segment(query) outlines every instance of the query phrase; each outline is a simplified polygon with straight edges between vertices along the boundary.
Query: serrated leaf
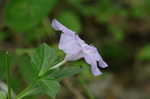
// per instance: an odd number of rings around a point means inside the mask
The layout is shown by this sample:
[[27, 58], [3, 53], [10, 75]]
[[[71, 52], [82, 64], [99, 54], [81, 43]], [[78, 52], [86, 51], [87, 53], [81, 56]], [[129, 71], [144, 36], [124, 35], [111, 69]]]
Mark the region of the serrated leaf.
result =
[[67, 67], [58, 69], [53, 72], [48, 76], [50, 77], [54, 77], [56, 79], [61, 79], [72, 76], [82, 71], [83, 69], [84, 71], [84, 67], [75, 66], [77, 67], [73, 66], [75, 67], [71, 66], [73, 67]]
[[34, 65], [33, 67], [29, 56], [27, 55], [22, 55], [24, 56], [20, 56], [20, 61], [19, 59], [20, 63], [19, 69], [21, 73], [27, 82], [31, 82], [31, 81], [35, 80], [35, 77], [36, 79], [38, 75], [38, 71], [34, 68]]
[[11, 0], [9, 4], [7, 5], [5, 13], [6, 18], [6, 22], [10, 27], [15, 29], [18, 30], [26, 30], [31, 28], [39, 23], [42, 19], [48, 15], [48, 14], [59, 0]]
[[44, 79], [40, 82], [42, 83], [40, 85], [44, 88], [42, 88], [44, 92], [45, 90], [45, 93], [53, 98], [55, 98], [57, 94], [60, 89], [60, 85], [59, 85], [58, 81], [49, 79]]
[[31, 57], [31, 61], [33, 65], [31, 65], [35, 67], [38, 72], [39, 70], [39, 76], [41, 76], [48, 71], [50, 67], [54, 65], [56, 62], [55, 62], [57, 57], [55, 53], [55, 50], [49, 47], [48, 45], [44, 44], [42, 45], [38, 48], [37, 48], [35, 52]]
[[20, 98], [27, 96], [32, 95], [35, 94], [33, 95], [38, 94], [46, 94], [53, 98], [55, 98], [60, 89], [60, 86], [58, 81], [53, 79], [47, 78], [43, 78], [38, 80], [36, 81], [38, 82], [33, 83], [33, 86], [26, 90], [26, 91], [22, 96], [21, 94]]

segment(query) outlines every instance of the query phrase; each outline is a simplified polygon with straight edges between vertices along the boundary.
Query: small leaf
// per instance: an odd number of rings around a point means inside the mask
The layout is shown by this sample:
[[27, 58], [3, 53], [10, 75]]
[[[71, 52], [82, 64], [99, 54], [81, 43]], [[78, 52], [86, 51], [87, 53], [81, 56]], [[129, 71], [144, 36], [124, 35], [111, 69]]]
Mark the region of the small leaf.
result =
[[77, 67], [73, 66], [75, 67], [71, 66], [73, 67], [67, 67], [58, 69], [53, 72], [48, 76], [53, 77], [57, 79], [61, 79], [72, 76], [82, 71], [83, 69], [84, 71], [84, 67], [75, 66]]
[[48, 45], [44, 44], [40, 46], [40, 47], [36, 49], [35, 53], [31, 56], [31, 60], [34, 67], [34, 69], [35, 67], [38, 72], [39, 70], [39, 76], [41, 76], [48, 71], [48, 69], [56, 63], [57, 62], [55, 62], [57, 57], [56, 56], [54, 49], [50, 48]]

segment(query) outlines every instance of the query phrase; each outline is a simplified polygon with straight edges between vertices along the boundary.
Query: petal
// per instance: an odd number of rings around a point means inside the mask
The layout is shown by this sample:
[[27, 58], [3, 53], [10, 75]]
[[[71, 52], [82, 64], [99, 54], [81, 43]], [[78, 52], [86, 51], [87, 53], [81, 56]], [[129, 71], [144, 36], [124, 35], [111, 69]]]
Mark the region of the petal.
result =
[[86, 52], [87, 51], [90, 56], [93, 57], [93, 60], [98, 61], [99, 65], [98, 63], [98, 66], [104, 68], [108, 67], [108, 66], [105, 61], [104, 62], [101, 56], [96, 47], [95, 47], [91, 45], [87, 46], [84, 50]]
[[61, 30], [61, 26], [62, 27], [60, 23], [55, 19], [53, 19], [52, 22], [52, 24], [51, 24], [54, 29], [57, 30]]
[[82, 57], [80, 53], [81, 51], [81, 47], [78, 43], [75, 38], [76, 37], [75, 32], [72, 31], [63, 25], [55, 19], [53, 19], [52, 22], [52, 27], [56, 30], [62, 31], [63, 33], [61, 35], [59, 43], [59, 49], [63, 50], [66, 54], [66, 55], [65, 59], [68, 60], [76, 60], [81, 58]]
[[97, 64], [96, 61], [91, 55], [84, 53], [83, 56], [86, 62], [91, 65], [96, 65]]
[[94, 76], [95, 75], [96, 76], [102, 74], [102, 73], [97, 66], [97, 63], [95, 59], [94, 61], [94, 58], [89, 55], [84, 55], [84, 58], [87, 63], [91, 65], [91, 70]]
[[71, 36], [67, 34], [63, 33], [62, 32], [59, 44], [59, 48], [63, 50], [66, 54], [77, 54], [81, 51], [81, 47], [79, 45], [76, 41], [74, 37], [76, 36]]
[[98, 65], [102, 68], [104, 68], [108, 67], [107, 63], [105, 61], [101, 60], [97, 62], [100, 64]]
[[[108, 66], [103, 60], [98, 51], [96, 47], [88, 45], [87, 45], [83, 47], [83, 56], [86, 62], [92, 66], [91, 69], [92, 69], [92, 73], [95, 75], [100, 75], [101, 73], [101, 72], [98, 67], [98, 65], [103, 68], [107, 67]], [[99, 63], [100, 64], [97, 64], [97, 60]]]
[[87, 45], [77, 34], [75, 38], [76, 40], [80, 45], [82, 47], [86, 46]]
[[102, 74], [102, 72], [96, 67], [98, 66], [93, 66], [92, 65], [91, 70], [93, 74], [93, 75], [97, 76]]
[[65, 60], [70, 61], [72, 61], [77, 60], [83, 57], [82, 53], [78, 53], [76, 54], [67, 54], [65, 58]]
[[58, 21], [55, 19], [53, 19], [52, 22], [52, 26], [55, 30], [62, 31], [64, 33], [69, 33], [71, 36], [71, 34], [75, 34], [76, 33], [72, 31], [66, 27]]

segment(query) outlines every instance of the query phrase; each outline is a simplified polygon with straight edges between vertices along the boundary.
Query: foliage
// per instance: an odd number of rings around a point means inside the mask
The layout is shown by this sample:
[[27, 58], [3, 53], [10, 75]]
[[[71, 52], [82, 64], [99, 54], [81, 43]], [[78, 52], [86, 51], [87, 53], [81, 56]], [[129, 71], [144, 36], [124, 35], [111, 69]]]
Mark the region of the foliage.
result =
[[[104, 82], [103, 80], [108, 79], [113, 75], [114, 80], [111, 82], [111, 80], [106, 81], [105, 84], [111, 83], [113, 84], [115, 79], [118, 85], [109, 85], [124, 88], [124, 92], [129, 92], [129, 89], [137, 89], [143, 88], [145, 95], [149, 87], [147, 83], [149, 75], [150, 45], [149, 39], [150, 37], [149, 30], [150, 22], [149, 18], [150, 16], [150, 0], [114, 0], [91, 0], [0, 0], [0, 51], [0, 74], [0, 80], [7, 84], [7, 77], [8, 63], [10, 63], [10, 85], [13, 91], [16, 93], [17, 97], [24, 97], [24, 99], [36, 99], [44, 94], [49, 97], [55, 98], [61, 89], [65, 95], [61, 95], [57, 98], [63, 99], [65, 97], [69, 98], [73, 96], [67, 93], [72, 93], [75, 97], [77, 92], [81, 92], [85, 98], [94, 99], [88, 97], [90, 93], [95, 98], [102, 98], [108, 96], [111, 98], [117, 98], [124, 94], [128, 94], [129, 93], [124, 93], [117, 97], [117, 95], [110, 95], [111, 88], [108, 88], [108, 92], [104, 91], [105, 95], [101, 96], [98, 92], [98, 96], [93, 92], [88, 92], [93, 82], [94, 86], [96, 81]], [[108, 72], [104, 73], [104, 77], [98, 77], [96, 78], [91, 75], [87, 64], [81, 61], [66, 63], [64, 67], [50, 70], [50, 68], [62, 61], [64, 54], [58, 48], [58, 40], [60, 33], [58, 32], [54, 32], [50, 25], [51, 21], [54, 17], [65, 25], [76, 32], [78, 32], [81, 37], [99, 47], [101, 54], [109, 65]], [[0, 99], [6, 99], [7, 93], [0, 90]], [[66, 84], [65, 80], [70, 77], [71, 81], [73, 88], [70, 88], [70, 84]], [[6, 62], [7, 51], [9, 52], [10, 60]], [[80, 72], [80, 77], [74, 75], [79, 73]], [[147, 99], [144, 97], [140, 97], [140, 99]], [[142, 76], [144, 71], [146, 75]], [[74, 89], [75, 91], [70, 91], [70, 89]], [[95, 88], [96, 92], [100, 91]], [[128, 90], [127, 87], [130, 87]]]

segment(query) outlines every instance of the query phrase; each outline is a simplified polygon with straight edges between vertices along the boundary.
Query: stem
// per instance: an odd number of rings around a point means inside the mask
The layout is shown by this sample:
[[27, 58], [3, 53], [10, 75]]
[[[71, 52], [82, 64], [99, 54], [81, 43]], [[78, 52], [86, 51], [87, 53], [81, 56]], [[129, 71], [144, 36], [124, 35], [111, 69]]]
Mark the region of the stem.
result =
[[8, 61], [8, 52], [6, 52], [6, 54], [5, 59], [6, 57], [5, 61], [6, 59], [7, 72], [7, 79], [8, 91], [8, 99], [11, 99], [11, 92], [10, 79], [10, 67]]
[[[39, 76], [37, 79], [32, 82], [31, 83], [31, 84], [18, 94], [15, 98], [16, 99], [20, 99], [29, 94], [31, 94], [29, 93], [35, 90], [30, 90], [36, 82], [38, 82], [42, 77], [43, 76]], [[59, 67], [67, 62], [65, 59], [64, 60], [50, 68], [49, 70], [51, 70]]]
[[15, 99], [20, 99], [29, 94], [31, 94], [29, 93], [33, 91], [34, 90], [30, 90], [36, 82], [39, 82], [37, 81], [41, 78], [36, 79], [38, 80], [34, 80], [34, 81], [30, 83], [31, 84], [27, 86], [29, 87], [27, 87], [16, 96]]
[[64, 60], [50, 68], [49, 70], [51, 70], [59, 67], [66, 63], [67, 62], [64, 58]]

